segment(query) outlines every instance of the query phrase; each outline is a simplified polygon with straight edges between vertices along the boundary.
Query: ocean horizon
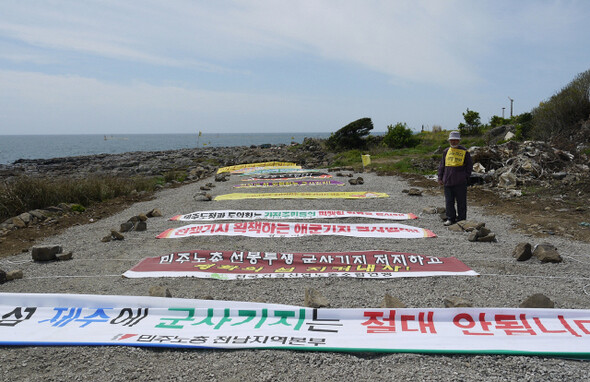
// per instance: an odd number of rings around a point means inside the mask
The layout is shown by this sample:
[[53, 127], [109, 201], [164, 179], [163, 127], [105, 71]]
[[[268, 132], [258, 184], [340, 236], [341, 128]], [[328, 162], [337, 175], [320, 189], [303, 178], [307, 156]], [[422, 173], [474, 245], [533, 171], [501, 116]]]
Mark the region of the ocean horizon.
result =
[[118, 154], [127, 152], [148, 151], [163, 151], [190, 148], [246, 146], [268, 144], [274, 145], [281, 144], [302, 143], [305, 138], [317, 138], [324, 139], [329, 137], [331, 133], [327, 132], [319, 132], [317, 133], [231, 133], [173, 134], [106, 134], [52, 135], [0, 135], [0, 164], [10, 164], [20, 159], [42, 159], [103, 154]]

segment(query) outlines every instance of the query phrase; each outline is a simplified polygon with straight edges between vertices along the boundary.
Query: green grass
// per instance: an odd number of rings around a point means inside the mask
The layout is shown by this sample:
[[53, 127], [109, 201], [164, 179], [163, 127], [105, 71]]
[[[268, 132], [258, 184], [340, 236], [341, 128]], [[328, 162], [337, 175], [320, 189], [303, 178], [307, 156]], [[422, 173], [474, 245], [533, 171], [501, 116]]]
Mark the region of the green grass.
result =
[[76, 209], [79, 211], [93, 203], [99, 202], [141, 191], [153, 191], [157, 183], [155, 179], [142, 177], [126, 178], [110, 176], [93, 176], [73, 181], [72, 178], [52, 178], [25, 176], [20, 176], [15, 178], [0, 182], [0, 222], [9, 218], [34, 209], [42, 209], [62, 203], [73, 203], [80, 206]]

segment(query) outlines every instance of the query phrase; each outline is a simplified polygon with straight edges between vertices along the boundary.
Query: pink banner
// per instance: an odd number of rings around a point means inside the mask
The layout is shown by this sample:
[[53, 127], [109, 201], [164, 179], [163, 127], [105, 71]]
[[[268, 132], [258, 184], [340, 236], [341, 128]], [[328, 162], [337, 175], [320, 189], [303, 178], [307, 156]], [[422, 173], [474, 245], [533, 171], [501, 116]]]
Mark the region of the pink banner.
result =
[[212, 251], [200, 250], [174, 253], [145, 259], [128, 271], [123, 276], [130, 278], [155, 277], [190, 277], [224, 279], [228, 280], [260, 278], [334, 277], [374, 278], [422, 277], [429, 276], [455, 276], [460, 275], [475, 276], [479, 274], [454, 257], [446, 258], [427, 256], [410, 253], [378, 251], [307, 253], [246, 252], [242, 251]]
[[250, 188], [273, 187], [305, 186], [322, 185], [334, 185], [341, 186], [345, 183], [334, 180], [330, 180], [312, 179], [310, 180], [281, 180], [263, 181], [259, 181], [235, 185], [232, 187], [239, 188]]

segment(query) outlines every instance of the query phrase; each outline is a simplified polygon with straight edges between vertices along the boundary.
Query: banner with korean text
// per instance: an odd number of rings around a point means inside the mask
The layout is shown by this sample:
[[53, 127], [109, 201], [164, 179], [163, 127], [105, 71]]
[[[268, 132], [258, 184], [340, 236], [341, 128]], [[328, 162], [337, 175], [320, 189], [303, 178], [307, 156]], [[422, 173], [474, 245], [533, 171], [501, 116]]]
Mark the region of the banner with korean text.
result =
[[279, 193], [233, 193], [220, 195], [214, 198], [215, 201], [230, 200], [259, 199], [331, 199], [335, 198], [340, 199], [358, 199], [381, 198], [389, 197], [389, 195], [385, 193], [362, 191], [356, 192], [301, 192]]
[[311, 179], [309, 180], [282, 180], [262, 181], [258, 181], [246, 183], [239, 184], [232, 186], [235, 188], [252, 188], [275, 187], [305, 186], [313, 186], [320, 185], [324, 186], [329, 185], [343, 186], [345, 184], [339, 181], [333, 180]]
[[314, 223], [274, 222], [265, 222], [255, 221], [254, 222], [230, 223], [193, 224], [167, 230], [158, 235], [157, 238], [178, 238], [194, 236], [214, 236], [218, 235], [225, 236], [270, 237], [298, 237], [324, 235], [339, 236], [362, 237], [391, 238], [414, 238], [437, 237], [431, 230], [400, 224], [336, 224]]
[[303, 172], [308, 173], [316, 173], [321, 171], [318, 169], [307, 169], [287, 167], [288, 168], [275, 167], [277, 168], [262, 168], [246, 172], [241, 173], [238, 175], [244, 177], [248, 176], [268, 174], [291, 173], [299, 173]]
[[236, 165], [219, 168], [217, 172], [218, 173], [230, 172], [235, 173], [241, 173], [261, 169], [273, 167], [280, 168], [294, 168], [298, 169], [302, 168], [295, 163], [289, 162], [280, 162], [274, 161], [272, 162], [268, 162], [252, 163]]
[[198, 211], [188, 214], [175, 216], [169, 219], [173, 221], [205, 221], [228, 220], [252, 220], [263, 219], [272, 220], [295, 219], [315, 219], [338, 218], [350, 218], [355, 217], [386, 220], [404, 220], [417, 219], [417, 215], [410, 213], [378, 212], [368, 211], [317, 210], [271, 210], [267, 211], [263, 210], [214, 210], [212, 211]]
[[245, 179], [240, 179], [243, 181], [250, 181], [273, 180], [289, 180], [301, 178], [324, 179], [328, 178], [332, 178], [332, 175], [324, 173], [314, 172], [292, 172], [288, 173], [266, 174], [255, 175]]
[[317, 253], [290, 253], [198, 250], [199, 251], [178, 252], [156, 257], [145, 258], [138, 264], [123, 274], [124, 277], [133, 278], [160, 277], [192, 277], [225, 280], [238, 280], [268, 278], [282, 279], [308, 277], [347, 277], [361, 279], [372, 279], [410, 277], [445, 276], [477, 276], [478, 274], [456, 258], [441, 258], [409, 253], [378, 251], [335, 252]]
[[0, 346], [79, 345], [107, 345], [153, 347], [238, 349], [269, 349], [362, 352], [493, 354], [552, 356], [590, 359], [590, 310], [505, 308], [414, 308], [392, 309], [370, 308], [344, 309], [317, 309], [286, 305], [214, 300], [199, 300], [134, 296], [0, 293]]

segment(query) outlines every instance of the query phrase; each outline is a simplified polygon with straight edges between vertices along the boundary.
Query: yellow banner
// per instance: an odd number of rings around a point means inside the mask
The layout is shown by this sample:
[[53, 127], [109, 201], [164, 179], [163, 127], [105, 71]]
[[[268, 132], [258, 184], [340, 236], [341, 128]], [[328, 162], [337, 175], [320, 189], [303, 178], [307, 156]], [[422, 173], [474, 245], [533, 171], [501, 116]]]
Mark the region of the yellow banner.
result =
[[214, 198], [215, 201], [224, 200], [258, 199], [328, 199], [332, 198], [353, 199], [378, 198], [385, 198], [390, 196], [385, 193], [362, 191], [358, 192], [302, 192], [280, 193], [235, 193], [220, 195]]
[[445, 158], [445, 166], [450, 167], [458, 167], [463, 166], [465, 157], [466, 155], [466, 150], [450, 147]]
[[288, 162], [278, 162], [275, 161], [271, 162], [267, 162], [253, 163], [230, 166], [220, 168], [217, 173], [230, 172], [235, 172], [233, 171], [249, 168], [272, 167], [293, 167], [300, 168], [300, 166], [297, 166], [296, 163]]

